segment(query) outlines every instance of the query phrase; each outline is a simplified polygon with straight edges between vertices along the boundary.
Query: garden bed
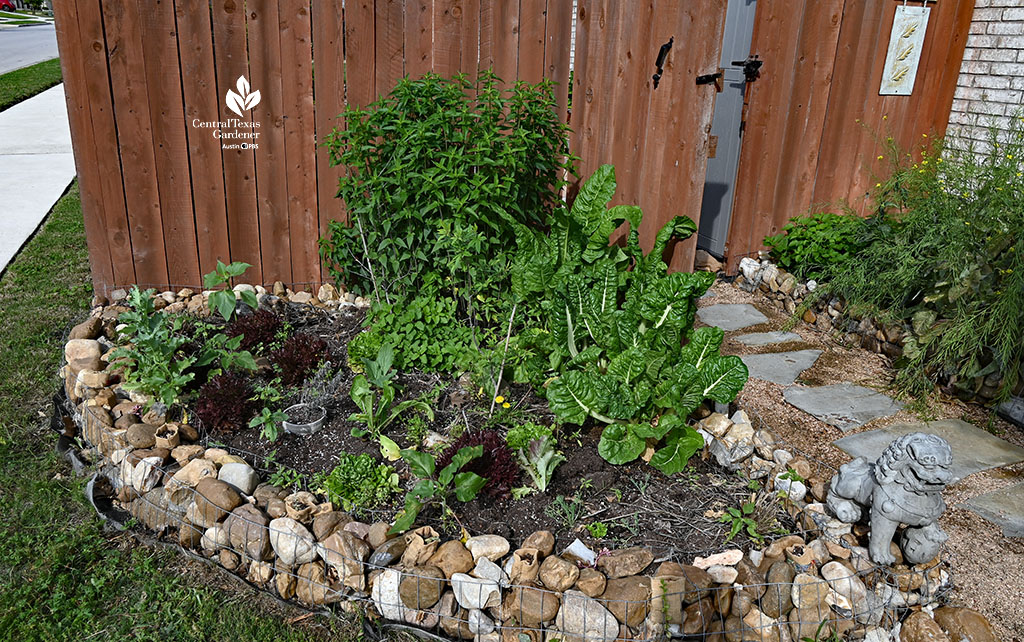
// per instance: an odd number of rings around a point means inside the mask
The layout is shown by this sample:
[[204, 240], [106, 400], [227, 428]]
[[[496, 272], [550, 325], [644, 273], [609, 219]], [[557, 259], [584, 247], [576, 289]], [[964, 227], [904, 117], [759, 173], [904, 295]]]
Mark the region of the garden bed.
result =
[[[640, 460], [624, 465], [613, 465], [598, 455], [599, 425], [555, 435], [567, 460], [556, 469], [545, 493], [532, 493], [523, 499], [482, 493], [469, 502], [455, 505], [455, 522], [434, 510], [423, 511], [420, 521], [452, 536], [459, 525], [474, 533], [489, 532], [520, 541], [536, 530], [549, 530], [563, 546], [577, 537], [592, 547], [646, 545], [659, 554], [697, 555], [716, 550], [729, 533], [729, 525], [718, 520], [727, 510], [758, 496], [748, 481], [697, 458], [683, 479], [665, 477]], [[271, 312], [295, 333], [315, 337], [327, 343], [326, 361], [342, 364], [332, 382], [336, 386], [323, 427], [310, 436], [281, 433], [272, 441], [267, 439], [261, 426], [241, 427], [230, 432], [204, 428], [198, 417], [192, 421], [202, 432], [202, 443], [241, 455], [250, 465], [294, 490], [317, 490], [317, 474], [328, 474], [338, 463], [340, 453], [370, 456], [377, 465], [386, 463], [376, 442], [351, 434], [364, 425], [350, 417], [360, 410], [347, 393], [356, 374], [347, 364], [346, 343], [362, 329], [364, 312], [354, 305], [330, 310], [266, 295], [261, 310]], [[425, 448], [438, 454], [459, 435], [490, 430], [504, 434], [512, 424], [527, 422], [550, 424], [553, 418], [546, 402], [526, 384], [505, 385], [501, 391], [509, 406], [492, 412], [490, 400], [468, 382], [416, 371], [396, 375], [397, 402], [428, 398], [435, 418], [426, 421], [421, 413], [415, 423], [395, 422], [386, 434], [402, 448]], [[760, 501], [758, 517], [763, 535], [770, 537], [788, 533], [794, 523], [778, 502]], [[381, 505], [354, 508], [354, 515], [369, 521], [392, 522], [403, 507], [402, 494], [395, 492]], [[404, 489], [413, 477], [404, 459], [392, 463]], [[742, 531], [736, 541], [749, 548], [751, 538]], [[517, 485], [526, 486], [526, 475], [516, 474]], [[185, 416], [196, 417], [194, 406], [184, 408]], [[268, 374], [258, 371], [255, 380], [265, 382]], [[196, 321], [210, 322], [210, 316], [194, 317]], [[116, 304], [106, 310], [122, 310]]]
[[[99, 390], [81, 384], [92, 375], [71, 357], [65, 375], [73, 421], [81, 427], [87, 453], [100, 465], [102, 483], [92, 485], [148, 528], [219, 562], [224, 568], [285, 599], [314, 606], [365, 601], [371, 616], [413, 624], [456, 637], [476, 637], [498, 642], [505, 633], [538, 638], [545, 629], [582, 639], [655, 639], [666, 634], [710, 636], [743, 632], [764, 641], [813, 634], [823, 620], [826, 630], [874, 635], [895, 626], [907, 607], [940, 601], [951, 585], [947, 565], [939, 558], [918, 566], [877, 567], [868, 560], [863, 546], [867, 529], [830, 518], [821, 502], [830, 469], [794, 456], [759, 423], [756, 429], [707, 410], [698, 425], [710, 447], [701, 451], [682, 475], [667, 477], [641, 462], [613, 467], [596, 454], [598, 436], [593, 430], [559, 435], [559, 445], [570, 457], [555, 472], [547, 491], [516, 500], [481, 496], [454, 509], [465, 531], [428, 509], [410, 530], [396, 538], [386, 534], [398, 504], [350, 514], [320, 499], [268, 484], [284, 465], [314, 472], [316, 459], [302, 455], [317, 438], [323, 450], [352, 448], [383, 461], [366, 440], [351, 436], [350, 406], [338, 404], [325, 428], [310, 436], [279, 436], [271, 463], [266, 440], [256, 439], [253, 428], [233, 433], [225, 448], [197, 433], [202, 445], [183, 443], [165, 453], [124, 443], [126, 430], [105, 424], [128, 395], [113, 377]], [[436, 376], [411, 373], [398, 380], [405, 398], [437, 390], [437, 411], [426, 427], [426, 438], [450, 437], [453, 428], [471, 432], [489, 428], [490, 403], [455, 381], [441, 387]], [[361, 315], [346, 305], [342, 311], [307, 310], [266, 297], [263, 302], [295, 321], [293, 329], [321, 337], [340, 349]], [[759, 497], [767, 502], [742, 513], [758, 529], [764, 516], [753, 513], [768, 506], [769, 517], [799, 533], [760, 543], [737, 527], [736, 549], [722, 551], [728, 525], [717, 520], [723, 510]], [[509, 407], [501, 411], [543, 417], [547, 409], [526, 386], [502, 388]], [[488, 570], [500, 567], [511, 577], [493, 585], [501, 600], [476, 604], [466, 585], [489, 590]], [[802, 471], [807, 485], [787, 499], [776, 494], [776, 476], [786, 470]], [[534, 549], [545, 562], [536, 578], [518, 566]], [[183, 470], [198, 465], [217, 477], [185, 485]], [[230, 490], [238, 469], [254, 471], [245, 493]], [[576, 559], [571, 583], [562, 583], [552, 568]], [[813, 601], [789, 585], [795, 581], [822, 587]], [[942, 610], [944, 626], [971, 613], [947, 607]], [[400, 460], [395, 466], [404, 487], [411, 483], [409, 466]], [[399, 442], [409, 435], [400, 421], [389, 433]], [[586, 527], [598, 521], [609, 529], [599, 537]], [[573, 620], [572, 612], [587, 612], [591, 624]], [[443, 580], [435, 579], [433, 565], [443, 566]], [[860, 586], [886, 598], [863, 597]], [[566, 508], [579, 514], [574, 520], [563, 520]], [[238, 446], [259, 446], [258, 457]], [[295, 556], [308, 545], [311, 557]], [[451, 553], [468, 562], [449, 563]], [[437, 597], [429, 587], [441, 581]]]

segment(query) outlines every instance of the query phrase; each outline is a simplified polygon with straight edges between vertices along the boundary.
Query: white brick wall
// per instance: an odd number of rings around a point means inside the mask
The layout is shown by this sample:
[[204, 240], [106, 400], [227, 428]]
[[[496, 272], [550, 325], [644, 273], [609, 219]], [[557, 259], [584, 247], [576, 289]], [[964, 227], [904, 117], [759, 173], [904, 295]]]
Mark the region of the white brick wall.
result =
[[1004, 130], [1014, 115], [1024, 115], [1024, 0], [976, 0], [975, 8], [950, 116], [948, 131], [950, 135], [960, 134], [978, 141], [985, 141], [988, 136], [987, 128], [993, 126]]

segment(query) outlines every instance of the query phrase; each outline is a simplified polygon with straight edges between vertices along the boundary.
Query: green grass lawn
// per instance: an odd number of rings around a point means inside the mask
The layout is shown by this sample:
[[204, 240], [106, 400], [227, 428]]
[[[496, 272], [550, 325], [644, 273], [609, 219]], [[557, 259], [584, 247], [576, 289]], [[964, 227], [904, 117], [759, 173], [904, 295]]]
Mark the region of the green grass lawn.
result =
[[56, 373], [62, 362], [62, 342], [68, 328], [86, 315], [92, 294], [77, 181], [56, 205], [39, 233], [29, 242], [0, 280], [0, 640], [222, 640], [226, 641], [355, 639], [355, 625], [317, 616], [288, 623], [305, 612], [284, 607], [263, 594], [238, 585], [218, 571], [170, 550], [142, 547], [129, 533], [109, 534], [82, 495], [85, 481], [72, 475], [67, 464], [54, 453], [55, 435], [47, 429], [47, 401], [59, 382]]
[[0, 75], [0, 111], [60, 83], [62, 76], [59, 59], [53, 59]]

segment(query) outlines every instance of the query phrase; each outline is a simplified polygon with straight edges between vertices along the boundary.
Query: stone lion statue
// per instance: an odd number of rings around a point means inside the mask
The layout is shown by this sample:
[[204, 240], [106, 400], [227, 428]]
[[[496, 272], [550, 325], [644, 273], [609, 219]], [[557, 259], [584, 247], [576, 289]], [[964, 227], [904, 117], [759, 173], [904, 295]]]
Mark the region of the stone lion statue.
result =
[[907, 564], [919, 564], [932, 560], [948, 537], [936, 523], [946, 507], [940, 492], [953, 480], [949, 469], [952, 462], [951, 448], [945, 440], [935, 435], [917, 432], [899, 437], [890, 444], [873, 465], [862, 457], [844, 465], [831, 480], [826, 503], [839, 520], [853, 524], [861, 519], [863, 510], [867, 509], [870, 522], [869, 555], [876, 564], [890, 565], [896, 561], [889, 548], [899, 524], [906, 524], [900, 546]]

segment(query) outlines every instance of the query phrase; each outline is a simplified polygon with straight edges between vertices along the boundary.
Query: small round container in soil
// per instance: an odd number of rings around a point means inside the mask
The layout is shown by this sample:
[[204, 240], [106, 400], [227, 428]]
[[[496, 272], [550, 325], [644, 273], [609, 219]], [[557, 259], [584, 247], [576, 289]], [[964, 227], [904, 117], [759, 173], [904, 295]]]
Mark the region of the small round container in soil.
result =
[[317, 432], [322, 426], [326, 418], [326, 410], [320, 406], [299, 403], [288, 407], [285, 411], [289, 418], [281, 423], [286, 432], [299, 435], [308, 435]]

